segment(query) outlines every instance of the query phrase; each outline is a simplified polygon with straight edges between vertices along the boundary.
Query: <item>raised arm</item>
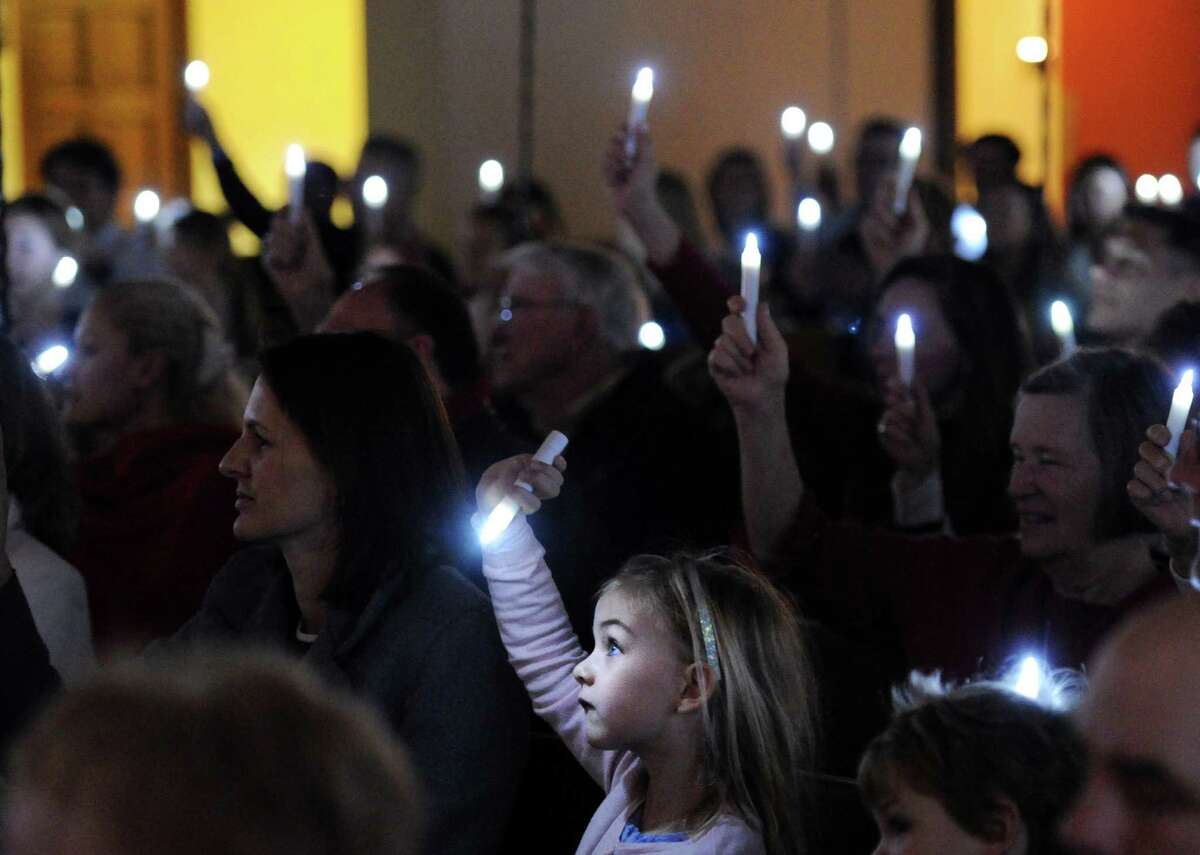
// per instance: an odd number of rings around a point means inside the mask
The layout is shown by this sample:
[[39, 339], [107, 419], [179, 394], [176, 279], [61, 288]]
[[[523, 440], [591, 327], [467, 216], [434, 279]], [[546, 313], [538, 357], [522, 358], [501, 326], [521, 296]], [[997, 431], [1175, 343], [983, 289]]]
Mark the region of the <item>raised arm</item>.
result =
[[709, 356], [710, 373], [731, 406], [738, 431], [744, 520], [752, 550], [763, 563], [769, 564], [775, 558], [784, 534], [798, 515], [804, 489], [792, 447], [786, 416], [786, 387], [789, 371], [787, 347], [764, 302], [758, 305], [758, 346], [751, 343], [741, 313], [746, 305], [739, 295], [728, 300], [729, 313], [722, 322], [722, 331]]
[[190, 96], [184, 104], [184, 124], [187, 131], [207, 144], [210, 150], [212, 161], [222, 192], [231, 211], [236, 218], [258, 237], [263, 237], [271, 226], [271, 214], [243, 182], [226, 150], [220, 141], [210, 116], [201, 104]]

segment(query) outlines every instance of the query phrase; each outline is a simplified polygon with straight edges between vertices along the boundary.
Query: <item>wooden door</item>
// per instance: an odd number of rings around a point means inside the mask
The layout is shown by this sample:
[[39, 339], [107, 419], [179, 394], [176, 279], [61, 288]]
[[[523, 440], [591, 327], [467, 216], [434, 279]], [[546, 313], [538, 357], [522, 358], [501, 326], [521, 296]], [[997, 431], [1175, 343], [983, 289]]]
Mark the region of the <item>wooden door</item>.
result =
[[187, 195], [189, 188], [188, 150], [179, 119], [183, 95], [180, 74], [185, 63], [184, 0], [10, 0], [10, 37], [15, 37], [19, 60], [26, 186], [42, 187], [39, 165], [44, 151], [65, 138], [87, 133], [110, 146], [122, 167], [123, 181], [117, 211], [123, 221], [131, 220], [131, 199], [139, 187], [151, 186], [168, 195]]

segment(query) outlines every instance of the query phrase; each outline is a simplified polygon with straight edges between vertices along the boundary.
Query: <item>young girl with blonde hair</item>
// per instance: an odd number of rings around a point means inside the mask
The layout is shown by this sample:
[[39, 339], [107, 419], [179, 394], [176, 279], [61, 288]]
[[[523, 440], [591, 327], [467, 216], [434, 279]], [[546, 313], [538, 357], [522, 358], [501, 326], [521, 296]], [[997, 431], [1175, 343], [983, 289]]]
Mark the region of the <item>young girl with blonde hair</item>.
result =
[[[535, 707], [606, 794], [578, 846], [577, 853], [666, 852], [691, 853], [803, 853], [801, 770], [808, 765], [813, 738], [814, 685], [799, 619], [791, 605], [764, 577], [721, 556], [635, 556], [601, 589], [593, 620], [594, 650], [586, 655], [572, 630], [540, 546], [523, 515], [517, 517], [503, 534], [485, 546], [483, 567], [503, 641]], [[528, 513], [540, 508], [540, 499], [557, 495], [562, 482], [563, 458], [550, 467], [521, 455], [494, 465], [485, 473], [476, 493], [481, 514], [486, 514], [506, 492]], [[519, 480], [533, 486], [534, 494], [512, 487]]]

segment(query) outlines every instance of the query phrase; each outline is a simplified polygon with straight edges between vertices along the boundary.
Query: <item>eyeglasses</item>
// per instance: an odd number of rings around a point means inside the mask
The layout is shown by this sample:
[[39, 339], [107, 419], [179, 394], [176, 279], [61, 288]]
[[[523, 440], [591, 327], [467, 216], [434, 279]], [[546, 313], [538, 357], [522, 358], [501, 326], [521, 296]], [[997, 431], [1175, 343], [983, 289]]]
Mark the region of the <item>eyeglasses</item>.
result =
[[522, 298], [515, 298], [508, 296], [502, 296], [499, 300], [499, 311], [498, 315], [501, 322], [511, 322], [515, 311], [533, 309], [558, 309], [579, 307], [579, 303], [575, 301], [562, 300], [542, 301], [526, 300]]

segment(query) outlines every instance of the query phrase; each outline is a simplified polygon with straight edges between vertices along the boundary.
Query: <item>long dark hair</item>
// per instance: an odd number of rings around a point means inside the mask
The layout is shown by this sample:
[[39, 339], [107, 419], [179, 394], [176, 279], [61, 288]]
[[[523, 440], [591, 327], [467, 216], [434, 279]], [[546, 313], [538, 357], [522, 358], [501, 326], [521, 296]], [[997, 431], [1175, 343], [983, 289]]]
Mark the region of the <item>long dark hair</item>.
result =
[[25, 529], [34, 537], [60, 554], [65, 554], [73, 544], [79, 515], [79, 498], [67, 463], [63, 435], [47, 391], [34, 374], [25, 356], [8, 338], [0, 336], [0, 427], [3, 431], [4, 455], [10, 494], [20, 502]]
[[324, 595], [326, 601], [358, 610], [386, 579], [453, 554], [450, 541], [465, 500], [461, 462], [442, 405], [418, 357], [406, 346], [367, 332], [301, 336], [261, 354], [262, 376], [286, 414], [303, 433], [316, 460], [331, 474], [337, 494], [335, 514], [339, 535], [337, 566]]

